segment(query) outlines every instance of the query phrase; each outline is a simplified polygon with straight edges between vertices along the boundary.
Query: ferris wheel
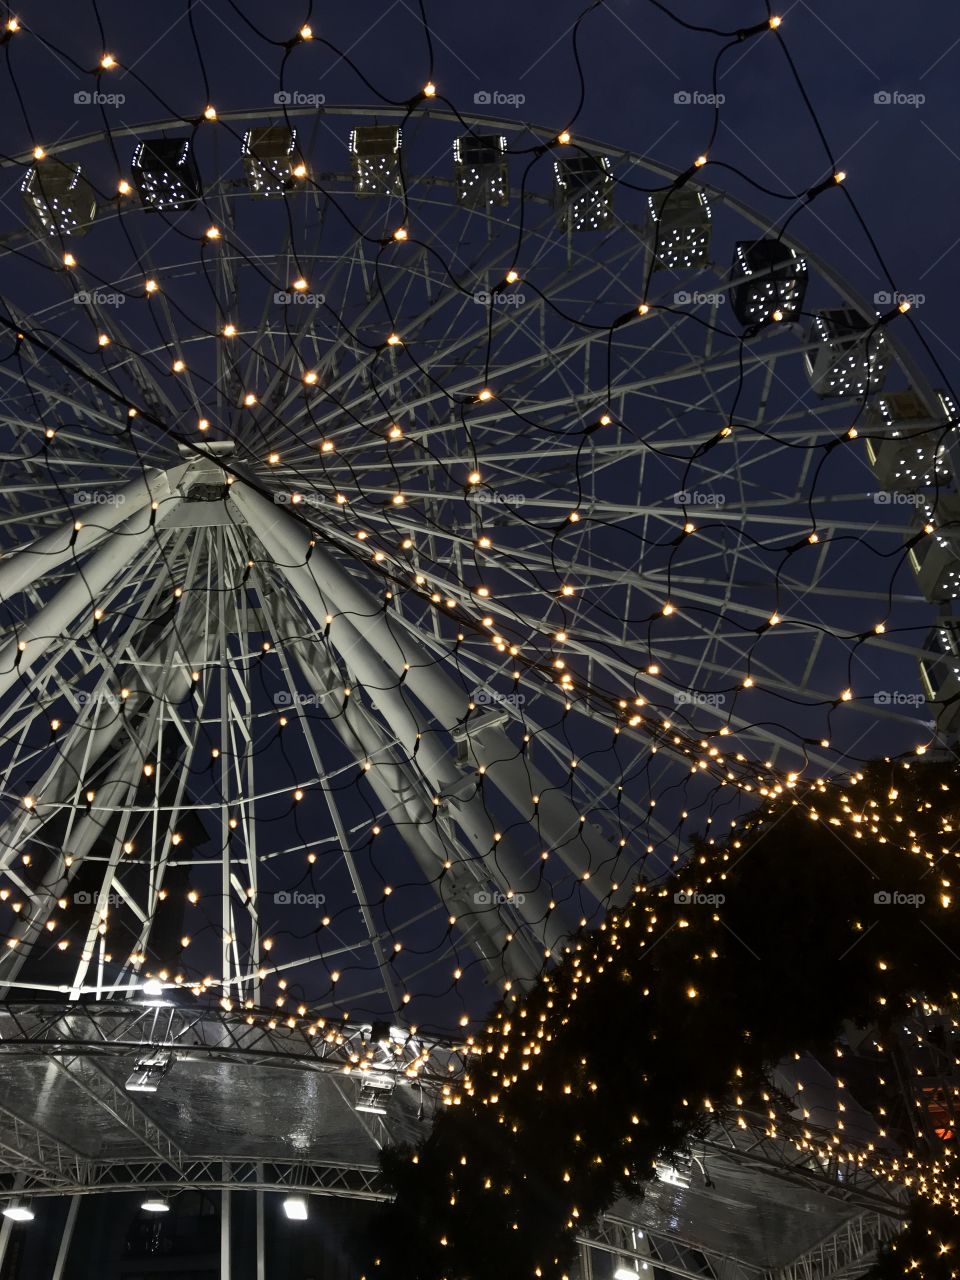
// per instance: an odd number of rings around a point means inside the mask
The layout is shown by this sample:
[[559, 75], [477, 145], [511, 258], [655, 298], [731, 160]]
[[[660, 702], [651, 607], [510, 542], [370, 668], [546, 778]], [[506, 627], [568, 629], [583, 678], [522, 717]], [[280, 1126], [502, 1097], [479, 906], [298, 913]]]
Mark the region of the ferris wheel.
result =
[[123, 999], [150, 988], [316, 1029], [344, 1015], [465, 1027], [484, 983], [516, 992], [641, 871], [662, 872], [693, 831], [736, 816], [745, 796], [794, 770], [841, 771], [881, 739], [901, 750], [926, 734], [916, 666], [934, 618], [902, 548], [909, 521], [888, 446], [906, 417], [921, 490], [936, 502], [952, 406], [924, 384], [887, 325], [828, 269], [736, 200], [621, 151], [493, 119], [288, 105], [217, 118], [237, 142], [232, 155], [168, 121], [114, 133], [123, 172], [99, 134], [23, 162], [26, 227], [8, 236], [3, 416], [6, 513], [0, 533], [4, 638], [0, 674], [3, 798], [0, 988], [7, 998]]

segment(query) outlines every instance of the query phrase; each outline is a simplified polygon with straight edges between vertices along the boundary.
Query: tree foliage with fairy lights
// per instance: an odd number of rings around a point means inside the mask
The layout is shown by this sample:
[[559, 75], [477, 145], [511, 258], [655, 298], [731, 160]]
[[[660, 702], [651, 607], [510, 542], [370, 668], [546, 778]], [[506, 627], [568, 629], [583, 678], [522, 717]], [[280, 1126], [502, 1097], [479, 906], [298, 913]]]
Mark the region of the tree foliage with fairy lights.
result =
[[[380, 1218], [368, 1274], [431, 1280], [492, 1280], [505, 1274], [558, 1278], [569, 1274], [578, 1233], [620, 1196], [640, 1197], [659, 1157], [669, 1156], [707, 1126], [716, 1109], [732, 1110], [764, 1086], [768, 1069], [791, 1052], [831, 1050], [846, 1020], [883, 1029], [906, 1011], [917, 992], [938, 1007], [956, 1000], [954, 967], [944, 961], [960, 948], [960, 933], [952, 883], [960, 809], [953, 765], [886, 761], [855, 775], [845, 787], [828, 784], [775, 788], [759, 811], [723, 840], [701, 842], [682, 871], [665, 883], [639, 883], [627, 905], [569, 943], [563, 962], [524, 997], [498, 1005], [482, 1033], [472, 1038], [465, 1076], [450, 1092], [432, 1133], [416, 1150], [392, 1150], [383, 1162], [398, 1195]], [[956, 1202], [943, 1177], [924, 1180], [918, 1215], [953, 1216]], [[898, 1275], [902, 1249], [885, 1254], [883, 1275]], [[932, 1247], [951, 1243], [940, 1230]]]

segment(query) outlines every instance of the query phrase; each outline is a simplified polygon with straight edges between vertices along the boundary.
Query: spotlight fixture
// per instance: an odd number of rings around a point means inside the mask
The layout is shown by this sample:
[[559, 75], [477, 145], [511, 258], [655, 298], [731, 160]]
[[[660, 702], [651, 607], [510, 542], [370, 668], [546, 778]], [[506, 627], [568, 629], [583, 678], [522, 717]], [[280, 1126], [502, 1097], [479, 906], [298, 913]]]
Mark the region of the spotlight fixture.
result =
[[135, 1068], [126, 1081], [124, 1086], [126, 1091], [155, 1093], [172, 1063], [172, 1053], [162, 1050], [138, 1060]]
[[289, 1220], [300, 1221], [308, 1220], [308, 1212], [306, 1198], [299, 1196], [288, 1196], [283, 1202], [283, 1209], [286, 1216]]
[[144, 1201], [141, 1205], [141, 1210], [151, 1213], [165, 1213], [170, 1211], [170, 1205], [163, 1198], [151, 1198]]
[[34, 1220], [35, 1215], [27, 1203], [15, 1203], [5, 1207], [2, 1211], [3, 1216], [8, 1219], [15, 1222], [26, 1222]]

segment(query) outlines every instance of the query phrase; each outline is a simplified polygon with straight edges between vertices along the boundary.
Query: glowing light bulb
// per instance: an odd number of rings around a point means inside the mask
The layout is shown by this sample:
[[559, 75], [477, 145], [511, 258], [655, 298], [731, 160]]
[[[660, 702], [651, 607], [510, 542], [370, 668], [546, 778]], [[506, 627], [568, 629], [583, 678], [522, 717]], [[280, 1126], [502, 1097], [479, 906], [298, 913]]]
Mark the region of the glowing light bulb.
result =
[[100, 65], [104, 69], [111, 69], [116, 65], [116, 61], [112, 54], [107, 53], [101, 58]]
[[118, 190], [119, 194], [124, 195], [128, 194], [132, 191], [131, 184], [125, 179], [120, 179], [118, 183]]
[[388, 335], [386, 340], [388, 345], [393, 346], [398, 346], [402, 344], [402, 340], [395, 332]]
[[155, 293], [159, 287], [157, 281], [151, 278], [151, 279], [146, 280], [144, 288], [146, 293], [149, 294]]
[[567, 130], [563, 130], [557, 137], [557, 142], [563, 145], [568, 145], [572, 139], [572, 134]]
[[429, 82], [424, 85], [423, 92], [424, 96], [428, 98], [435, 97], [437, 92], [436, 86], [433, 82]]
[[205, 234], [206, 238], [213, 241], [218, 240], [221, 236], [221, 232], [219, 228], [213, 225], [206, 230]]
[[233, 323], [229, 323], [224, 326], [223, 333], [224, 337], [232, 337], [236, 335], [237, 331], [236, 327]]
[[769, 25], [771, 29], [775, 29], [779, 28], [782, 22], [782, 18], [779, 16], [771, 16], [769, 20]]
[[707, 164], [708, 160], [707, 155], [700, 155], [695, 159], [694, 163], [696, 167], [702, 167]]
[[304, 24], [300, 29], [299, 34], [301, 39], [306, 41], [312, 39], [314, 34], [312, 28], [309, 24]]
[[302, 162], [300, 162], [292, 169], [293, 176], [299, 179], [306, 177], [307, 171], [306, 165]]
[[204, 111], [204, 118], [210, 121], [213, 121], [217, 119], [217, 112], [214, 106], [208, 105]]
[[35, 159], [40, 160], [44, 158], [46, 154], [44, 150], [41, 146], [37, 145], [33, 150], [33, 154]]

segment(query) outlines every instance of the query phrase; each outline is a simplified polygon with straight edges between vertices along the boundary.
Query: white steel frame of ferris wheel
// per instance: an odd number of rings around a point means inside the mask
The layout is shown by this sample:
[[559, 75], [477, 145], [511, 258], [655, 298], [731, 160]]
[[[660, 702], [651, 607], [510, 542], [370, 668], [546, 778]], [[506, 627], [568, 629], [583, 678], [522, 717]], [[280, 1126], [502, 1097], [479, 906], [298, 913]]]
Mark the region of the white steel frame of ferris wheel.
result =
[[[717, 399], [718, 389], [710, 381], [710, 376], [727, 371], [733, 372], [736, 367], [736, 359], [731, 353], [713, 352], [708, 363], [698, 362], [691, 350], [689, 368], [676, 370], [673, 376], [677, 380], [688, 376], [702, 378], [705, 387], [704, 396], [699, 402], [690, 403], [680, 398], [673, 407], [679, 409], [692, 409], [702, 405], [704, 399], [712, 400], [715, 407], [719, 407]], [[127, 558], [127, 578], [121, 582], [120, 588], [143, 572], [139, 561], [129, 561], [130, 543], [121, 543], [115, 538], [97, 552], [106, 570], [115, 569]], [[761, 344], [749, 353], [746, 360], [748, 375], [755, 370], [764, 375], [768, 388], [775, 375], [775, 361], [788, 356], [797, 356], [806, 347], [800, 346], [794, 349], [779, 350], [774, 354], [764, 352]], [[671, 582], [671, 592], [682, 606], [683, 602], [702, 602], [715, 603], [715, 598], [697, 589], [709, 586], [714, 580], [709, 577], [674, 577]], [[152, 353], [144, 352], [144, 361], [135, 360], [128, 363], [129, 370], [153, 403], [173, 408], [157, 380], [153, 377], [146, 361]], [[581, 578], [589, 582], [602, 583], [607, 579], [622, 584], [623, 574], [618, 568], [605, 569], [601, 566], [586, 567], [582, 562], [572, 562], [568, 567], [575, 569]], [[638, 376], [634, 379], [617, 385], [614, 391], [614, 404], [629, 392], [636, 393], [651, 391], [654, 383], [661, 387], [667, 379], [662, 378], [652, 379]], [[109, 416], [98, 412], [79, 397], [50, 390], [51, 400], [69, 405], [79, 413], [98, 418], [104, 423], [111, 422]], [[631, 515], [654, 519], [663, 514], [660, 509], [637, 504], [630, 507], [614, 507], [601, 504], [594, 508], [604, 514], [615, 516]], [[772, 512], [764, 514], [751, 507], [749, 516], [753, 521], [787, 529], [796, 527], [799, 522], [788, 515]], [[0, 982], [7, 978], [7, 986], [13, 984], [26, 956], [28, 948], [24, 945], [12, 959], [4, 958], [0, 968]], [[816, 414], [806, 410], [796, 413], [795, 417], [802, 420], [791, 434], [792, 438], [809, 442], [816, 439], [817, 427], [810, 421]], [[217, 255], [217, 267], [224, 292], [229, 295], [235, 292], [234, 264], [228, 255]], [[401, 617], [398, 621], [410, 629], [410, 643], [423, 645], [438, 650], [438, 636], [422, 631], [419, 624]], [[615, 466], [618, 459], [629, 446], [619, 443], [595, 447], [594, 456], [599, 455], [607, 466]], [[567, 349], [561, 349], [561, 353], [568, 361], [583, 353], [584, 360], [588, 358], [591, 344], [596, 339], [577, 337]], [[266, 308], [260, 328], [252, 342], [251, 362], [255, 359], [255, 354], [268, 339], [273, 344], [273, 330], [268, 323], [268, 314]], [[285, 428], [295, 429], [300, 419], [291, 396], [276, 407], [277, 415], [285, 414]], [[554, 397], [531, 406], [533, 410], [547, 417], [551, 412], [560, 413], [569, 402], [567, 397], [560, 398]], [[535, 449], [526, 451], [516, 450], [509, 460], [520, 469], [526, 464], [536, 463], [543, 458], [545, 451]], [[524, 369], [543, 365], [543, 352], [538, 352], [524, 360], [504, 367], [503, 374], [517, 374]], [[438, 398], [439, 392], [425, 388], [420, 398], [404, 396], [404, 403], [411, 409], [427, 407]], [[861, 527], [854, 522], [832, 519], [827, 511], [822, 517], [820, 527], [828, 532], [850, 527]], [[347, 390], [360, 379], [363, 366], [354, 364], [349, 374], [333, 385], [338, 390]], [[228, 192], [222, 186], [214, 195], [224, 215], [225, 225], [229, 225], [228, 212], [231, 206]], [[460, 534], [453, 532], [448, 535], [436, 528], [429, 537], [437, 542], [447, 540], [454, 547], [464, 540]], [[336, 366], [338, 352], [344, 340], [342, 332], [328, 349], [325, 358], [329, 367]], [[773, 669], [759, 665], [755, 668], [772, 687], [779, 683], [783, 687], [782, 677]], [[726, 507], [720, 518], [730, 521], [744, 520], [747, 515], [746, 509]], [[664, 341], [669, 337], [679, 341], [685, 346], [679, 332], [680, 318], [676, 317], [659, 340]], [[241, 487], [237, 492], [239, 503], [257, 507], [256, 494]], [[516, 131], [517, 126], [511, 122], [493, 121], [472, 118], [467, 122], [485, 125], [495, 125], [499, 128]], [[104, 804], [104, 813], [129, 815], [129, 808], [118, 801]], [[25, 939], [31, 927], [34, 932], [42, 926], [44, 911], [42, 906], [24, 929]], [[372, 113], [363, 110], [342, 108], [330, 110], [322, 114], [361, 116]], [[473, 420], [478, 425], [484, 425], [491, 429], [496, 423], [496, 415], [480, 413]], [[462, 593], [462, 585], [452, 577], [442, 585], [454, 597]], [[363, 244], [358, 242], [354, 246], [353, 261], [358, 264], [358, 269], [362, 268], [365, 260]], [[850, 291], [844, 287], [838, 287], [821, 263], [816, 264], [822, 275], [837, 287], [846, 299], [851, 300]], [[260, 520], [259, 529], [265, 528], [265, 512], [256, 513], [251, 511], [247, 513], [252, 528]], [[735, 648], [735, 638], [731, 633], [724, 637], [717, 629], [708, 635], [715, 645], [725, 638]], [[136, 130], [136, 135], [140, 137], [160, 130], [170, 122], [163, 122]], [[703, 657], [697, 665], [697, 669], [713, 668], [725, 671], [729, 668]], [[625, 675], [631, 670], [629, 664], [612, 659], [604, 659], [603, 665], [621, 669]], [[386, 813], [393, 803], [388, 786], [381, 789], [380, 798]], [[255, 849], [251, 855], [249, 865], [251, 887], [255, 887], [257, 859]], [[85, 145], [93, 139], [81, 139], [54, 150], [57, 154]], [[727, 200], [728, 205], [734, 206], [746, 217], [758, 225], [762, 225], [761, 220], [744, 208], [737, 206], [735, 202]], [[394, 720], [389, 727], [392, 732], [403, 723], [403, 713], [399, 707], [394, 707]], [[598, 148], [596, 144], [584, 143], [584, 150], [597, 149], [614, 156], [625, 155], [614, 148]], [[411, 335], [415, 335], [418, 327], [430, 318], [430, 311], [422, 312], [409, 331]], [[819, 566], [813, 584], [805, 581], [792, 584], [799, 590], [808, 591], [816, 588]], [[581, 651], [586, 659], [591, 657], [589, 646], [581, 640], [576, 640], [573, 649]], [[901, 652], [917, 652], [908, 646], [888, 641], [879, 641], [887, 647], [895, 648]], [[383, 737], [383, 726], [379, 726], [380, 739], [377, 749], [386, 752], [390, 749], [391, 742]], [[362, 395], [348, 404], [348, 408], [362, 414], [364, 399]], [[224, 972], [238, 972], [239, 966], [231, 966], [232, 957], [224, 953]], [[531, 500], [531, 504], [548, 508], [551, 500], [547, 495]], [[6, 848], [0, 860], [8, 859], [10, 850], [15, 847], [16, 839], [7, 839], [5, 834]], [[74, 991], [83, 990], [86, 970], [82, 973], [78, 970]], [[300, 324], [300, 337], [309, 328], [309, 319], [305, 309]], [[240, 121], [251, 117], [242, 113], [229, 113], [223, 119]], [[236, 723], [242, 724], [244, 710], [234, 702], [233, 711], [237, 717]], [[112, 875], [104, 882], [107, 892], [120, 885]], [[441, 422], [427, 430], [442, 437], [445, 426]], [[291, 347], [288, 334], [284, 331], [277, 331], [289, 353]], [[682, 442], [686, 447], [697, 442], [697, 436], [683, 435]], [[670, 177], [665, 170], [646, 162], [642, 162], [646, 168]], [[143, 556], [148, 556], [151, 550], [148, 537], [140, 546]], [[151, 440], [144, 434], [140, 438], [148, 457]], [[62, 600], [58, 616], [62, 619], [67, 617], [69, 610]], [[93, 306], [93, 313], [99, 322], [107, 324], [106, 318]], [[439, 564], [443, 559], [443, 552], [441, 547], [431, 558]], [[915, 386], [922, 386], [923, 382], [916, 373], [912, 371], [911, 376]], [[556, 947], [559, 937], [545, 938], [540, 940]], [[881, 531], [900, 532], [900, 526], [881, 527]], [[636, 252], [644, 252], [644, 245], [638, 237], [635, 246]], [[665, 693], [669, 692], [666, 683], [654, 681], [654, 687], [661, 687]], [[428, 493], [411, 490], [411, 497], [427, 497]], [[171, 332], [171, 337], [175, 337], [175, 328], [168, 314], [167, 319]], [[247, 982], [252, 985], [247, 989], [257, 989], [252, 976], [247, 974]], [[359, 654], [366, 651], [351, 649], [355, 660], [361, 660]], [[258, 113], [258, 118], [276, 116], [282, 113]], [[296, 530], [288, 526], [287, 535], [291, 538], [296, 537]], [[496, 945], [496, 939], [489, 939], [487, 944], [491, 952]], [[124, 516], [131, 516], [134, 507], [130, 506], [124, 509]], [[636, 354], [634, 365], [641, 359], [643, 352], [642, 348]], [[451, 353], [450, 348], [444, 348], [443, 355], [447, 359]], [[472, 386], [462, 386], [461, 390], [465, 392], [475, 390]], [[509, 435], [503, 442], [509, 455]], [[331, 814], [333, 825], [337, 827], [338, 820], [335, 814]], [[441, 761], [435, 760], [432, 765], [438, 770], [441, 766]], [[322, 770], [317, 761], [317, 778], [321, 778]], [[282, 544], [274, 540], [274, 549], [279, 551]], [[412, 379], [401, 379], [398, 374], [396, 381], [409, 383]], [[495, 329], [506, 324], [506, 320], [495, 323]], [[144, 913], [146, 926], [150, 918], [150, 911]], [[314, 672], [313, 679], [321, 683], [321, 676]], [[815, 261], [805, 249], [804, 256], [810, 261]], [[570, 286], [570, 277], [565, 277], [565, 288]], [[421, 793], [423, 802], [428, 798], [426, 790]], [[657, 396], [658, 403], [663, 404], [663, 394]], [[277, 512], [271, 510], [271, 520], [275, 520]], [[177, 727], [182, 734], [186, 730], [182, 724]], [[298, 456], [295, 449], [290, 456], [295, 460]], [[790, 746], [788, 740], [784, 738], [781, 745]], [[273, 377], [276, 382], [281, 375], [278, 371]], [[803, 691], [812, 692], [804, 682]], [[555, 503], [560, 508], [561, 502], [558, 496]], [[630, 588], [641, 590], [639, 583]], [[224, 868], [225, 878], [229, 875], [229, 869]], [[45, 562], [43, 567], [48, 570], [50, 562]], [[78, 835], [78, 840], [82, 843], [85, 837]], [[349, 642], [352, 646], [355, 642], [352, 635]], [[218, 378], [218, 391], [223, 385]], [[782, 503], [788, 503], [790, 498], [783, 498]], [[199, 398], [195, 396], [195, 404], [199, 406]], [[393, 774], [395, 781], [399, 781], [399, 775]], [[763, 611], [754, 609], [754, 613], [758, 615]], [[282, 469], [277, 479], [283, 479]], [[363, 466], [361, 462], [357, 469], [362, 471]], [[370, 658], [368, 653], [365, 660], [369, 664]], [[866, 598], [871, 598], [870, 593], [864, 593]], [[495, 451], [490, 457], [499, 457]], [[398, 516], [392, 515], [392, 520], [398, 520]], [[601, 781], [598, 777], [595, 781], [599, 786]], [[901, 356], [901, 362], [906, 364], [906, 360]], [[232, 890], [236, 887], [231, 884], [228, 888]], [[796, 690], [795, 684], [788, 687]], [[87, 969], [92, 959], [90, 954]], [[434, 118], [438, 113], [430, 112]], [[457, 388], [446, 388], [455, 392]], [[675, 443], [682, 443], [680, 437]], [[377, 519], [375, 515], [366, 518]], [[731, 375], [730, 384], [735, 380]], [[381, 110], [377, 116], [385, 114]], [[718, 543], [716, 550], [722, 549]], [[478, 681], [482, 677], [478, 671]], [[229, 893], [225, 900], [230, 901]], [[830, 762], [823, 760], [825, 766]], [[532, 201], [538, 198], [530, 196]], [[613, 278], [612, 270], [608, 273]], [[224, 933], [231, 932], [225, 928]], [[742, 603], [737, 607], [744, 608]]]

